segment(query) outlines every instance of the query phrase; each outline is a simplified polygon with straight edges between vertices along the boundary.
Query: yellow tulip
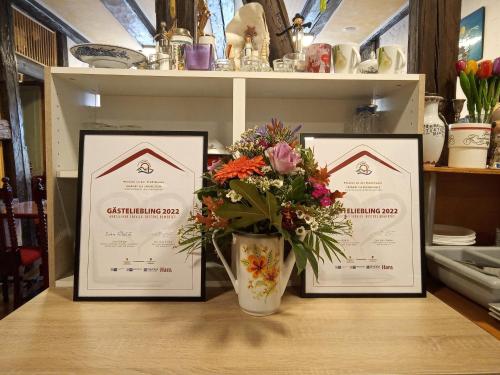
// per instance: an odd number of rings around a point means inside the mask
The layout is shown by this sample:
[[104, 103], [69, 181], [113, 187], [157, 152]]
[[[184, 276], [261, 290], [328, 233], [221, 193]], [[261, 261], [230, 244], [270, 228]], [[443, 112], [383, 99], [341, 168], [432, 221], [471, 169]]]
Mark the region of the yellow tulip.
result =
[[478, 63], [474, 60], [469, 60], [466, 65], [465, 72], [467, 74], [469, 74], [471, 72], [475, 75], [478, 69]]

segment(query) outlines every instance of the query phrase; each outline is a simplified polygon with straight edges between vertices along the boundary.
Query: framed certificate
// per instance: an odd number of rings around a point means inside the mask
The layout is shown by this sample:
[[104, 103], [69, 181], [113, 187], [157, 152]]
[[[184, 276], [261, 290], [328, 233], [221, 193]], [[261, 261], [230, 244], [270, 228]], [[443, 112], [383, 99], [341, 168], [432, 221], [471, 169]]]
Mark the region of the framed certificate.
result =
[[311, 147], [320, 166], [327, 166], [330, 177], [331, 191], [338, 190], [347, 194], [342, 199], [345, 214], [353, 223], [352, 237], [337, 238], [347, 257], [339, 263], [326, 261], [319, 264], [318, 279], [314, 277], [311, 267], [306, 268], [302, 280], [302, 295], [306, 297], [350, 296], [425, 296], [424, 279], [424, 245], [423, 202], [422, 141], [420, 135], [391, 135], [301, 134], [301, 141], [304, 146]]
[[184, 300], [205, 300], [205, 256], [203, 248], [191, 254], [179, 253], [176, 245], [178, 228], [186, 222], [196, 202], [195, 191], [202, 187], [202, 174], [206, 168], [207, 132], [157, 132], [81, 131], [80, 136], [76, 253], [74, 287], [74, 300], [125, 300], [134, 299], [161, 300], [165, 299]]

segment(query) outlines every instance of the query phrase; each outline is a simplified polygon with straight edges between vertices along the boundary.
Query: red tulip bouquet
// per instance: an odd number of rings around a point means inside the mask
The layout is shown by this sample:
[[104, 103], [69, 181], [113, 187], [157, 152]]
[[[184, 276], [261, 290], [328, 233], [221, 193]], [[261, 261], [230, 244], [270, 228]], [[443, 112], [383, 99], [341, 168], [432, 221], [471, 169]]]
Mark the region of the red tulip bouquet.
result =
[[460, 80], [460, 84], [467, 99], [467, 106], [469, 114], [469, 121], [474, 122], [491, 123], [491, 112], [499, 100], [500, 92], [500, 56], [493, 61], [489, 60], [484, 60], [478, 63], [474, 60], [465, 61], [460, 59], [456, 64], [456, 70]]
[[209, 185], [196, 192], [203, 205], [191, 217], [187, 225], [180, 229], [178, 243], [182, 251], [195, 251], [205, 242], [209, 242], [214, 234], [219, 240], [229, 236], [236, 231], [259, 234], [280, 233], [289, 244], [295, 254], [297, 267], [300, 272], [310, 263], [316, 275], [318, 271], [318, 262], [325, 254], [330, 261], [334, 257], [344, 256], [337, 237], [351, 234], [351, 223], [345, 216], [343, 206], [339, 199], [343, 197], [344, 193], [329, 190], [329, 174], [326, 168], [319, 168], [311, 149], [302, 147], [296, 139], [300, 126], [292, 131], [277, 120], [273, 120], [270, 124], [251, 129], [242, 134], [241, 140], [228, 148], [232, 155], [231, 161], [212, 164], [204, 177]]

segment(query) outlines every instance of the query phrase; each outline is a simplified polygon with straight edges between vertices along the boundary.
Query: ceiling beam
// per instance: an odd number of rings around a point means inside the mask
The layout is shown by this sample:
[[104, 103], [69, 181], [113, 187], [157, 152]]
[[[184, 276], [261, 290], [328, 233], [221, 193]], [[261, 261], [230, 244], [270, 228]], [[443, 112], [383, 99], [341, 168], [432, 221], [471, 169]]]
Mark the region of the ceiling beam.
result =
[[143, 46], [148, 45], [154, 45], [153, 37], [155, 34], [155, 29], [149, 21], [138, 5], [135, 0], [101, 0], [101, 2], [130, 35], [137, 40], [137, 42]]
[[315, 36], [318, 36], [330, 19], [333, 14], [341, 4], [342, 0], [328, 0], [326, 9], [324, 12], [320, 12], [320, 0], [307, 0], [304, 5], [301, 14], [304, 18], [305, 22], [311, 22], [312, 26], [307, 32]]
[[12, 4], [17, 8], [36, 20], [37, 21], [53, 31], [62, 33], [76, 43], [89, 43], [90, 41], [76, 30], [39, 3], [34, 0], [12, 0]]
[[370, 35], [366, 38], [364, 42], [362, 42], [360, 49], [362, 50], [376, 41], [384, 34], [390, 29], [398, 23], [404, 18], [409, 15], [409, 3], [400, 9], [396, 14], [383, 24]]

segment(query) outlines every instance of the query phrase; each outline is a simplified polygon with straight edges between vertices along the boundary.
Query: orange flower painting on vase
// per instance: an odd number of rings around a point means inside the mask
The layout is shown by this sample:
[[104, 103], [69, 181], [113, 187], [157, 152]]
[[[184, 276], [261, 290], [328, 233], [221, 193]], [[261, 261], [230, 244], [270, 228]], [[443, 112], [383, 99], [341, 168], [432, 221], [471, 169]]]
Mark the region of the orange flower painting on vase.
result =
[[280, 273], [279, 260], [279, 249], [273, 249], [268, 247], [255, 244], [245, 247], [244, 251], [247, 256], [241, 260], [242, 264], [246, 267], [247, 272], [251, 274], [251, 278], [248, 283], [248, 289], [251, 289], [253, 294], [254, 298], [259, 299], [265, 298], [278, 289], [277, 287], [279, 280]]

